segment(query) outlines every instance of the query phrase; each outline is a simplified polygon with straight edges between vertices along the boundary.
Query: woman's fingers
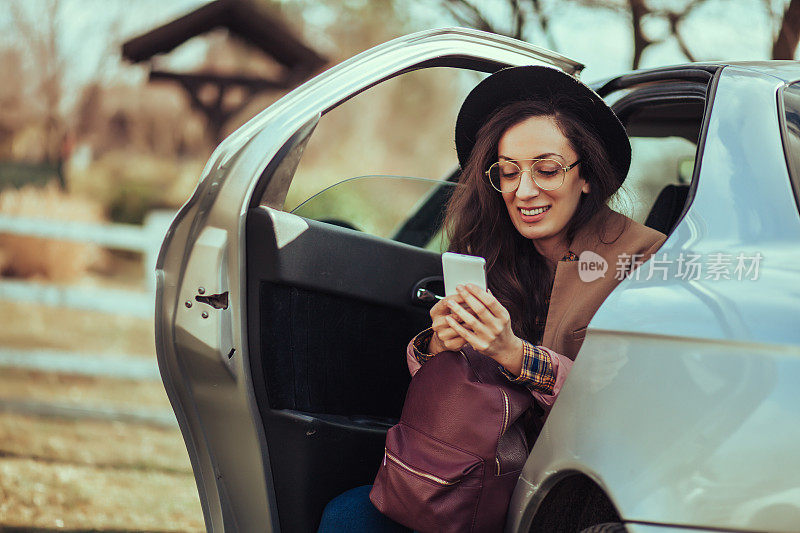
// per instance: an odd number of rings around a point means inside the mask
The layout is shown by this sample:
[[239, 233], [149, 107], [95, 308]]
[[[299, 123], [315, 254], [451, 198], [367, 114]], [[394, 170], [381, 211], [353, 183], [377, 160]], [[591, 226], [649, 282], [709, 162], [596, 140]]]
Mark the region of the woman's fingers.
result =
[[[448, 305], [455, 316], [459, 318], [462, 323], [474, 332], [484, 331], [487, 329], [487, 325], [485, 324], [475, 316], [460, 305], [454, 302], [450, 302]], [[454, 318], [451, 314], [446, 316]]]
[[455, 301], [458, 303], [463, 303], [463, 297], [458, 294], [448, 296], [439, 301], [431, 308], [430, 313], [431, 318], [434, 318], [438, 316], [443, 316], [450, 313], [448, 306], [448, 301]]
[[435, 330], [435, 337], [437, 337], [439, 345], [443, 346], [446, 350], [460, 350], [467, 342], [453, 329], [444, 321], [445, 325], [438, 331]]
[[435, 319], [437, 316], [441, 316], [449, 312], [445, 299], [438, 301], [430, 310], [430, 316]]
[[444, 341], [459, 337], [458, 333], [450, 327], [448, 326], [436, 332], [436, 334], [440, 340]]
[[464, 339], [459, 336], [449, 340], [443, 341], [442, 342], [443, 345], [447, 350], [454, 351], [460, 350], [466, 343]]
[[503, 320], [508, 320], [509, 316], [507, 311], [503, 305], [489, 292], [481, 289], [476, 285], [470, 283], [465, 286], [469, 293], [476, 297], [494, 316]]
[[446, 316], [452, 316], [459, 322], [463, 321], [460, 316], [451, 314], [447, 314], [438, 316], [432, 320], [432, 328], [437, 331], [443, 328], [449, 327], [445, 319]]
[[495, 319], [495, 317], [489, 310], [486, 305], [482, 302], [474, 295], [472, 293], [468, 287], [459, 285], [457, 288], [459, 294], [464, 299], [464, 303], [469, 306], [474, 313], [485, 323], [489, 323]]
[[461, 338], [462, 338], [478, 351], [485, 350], [488, 344], [482, 340], [475, 334], [465, 328], [455, 320], [452, 316], [448, 315], [446, 319], [451, 328], [457, 332]]

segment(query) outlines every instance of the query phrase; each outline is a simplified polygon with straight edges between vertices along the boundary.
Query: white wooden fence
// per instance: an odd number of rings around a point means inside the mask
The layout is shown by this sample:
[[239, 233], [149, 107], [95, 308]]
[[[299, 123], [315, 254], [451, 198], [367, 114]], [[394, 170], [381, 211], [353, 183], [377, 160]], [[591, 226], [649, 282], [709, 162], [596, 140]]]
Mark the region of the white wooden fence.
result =
[[93, 224], [15, 217], [0, 215], [0, 233], [22, 235], [48, 239], [92, 243], [106, 248], [135, 251], [144, 254], [144, 278], [141, 291], [125, 290], [54, 284], [4, 279], [0, 279], [0, 300], [9, 300], [35, 302], [46, 305], [67, 307], [143, 317], [152, 317], [154, 311], [155, 265], [160, 246], [175, 212], [154, 211], [147, 216], [142, 226], [126, 224]]
[[[92, 243], [105, 248], [135, 251], [144, 254], [144, 276], [140, 290], [126, 290], [35, 282], [0, 278], [0, 300], [34, 302], [45, 305], [74, 308], [153, 319], [154, 314], [155, 264], [162, 241], [175, 212], [155, 211], [148, 215], [143, 226], [123, 224], [91, 224], [4, 216], [0, 215], [0, 234], [10, 234], [57, 240]], [[155, 358], [145, 358], [120, 354], [95, 354], [34, 349], [18, 350], [0, 346], [0, 369], [6, 367], [41, 370], [49, 372], [141, 380], [158, 380], [160, 376]], [[134, 410], [110, 407], [106, 405], [77, 405], [67, 402], [42, 402], [34, 400], [0, 398], [0, 412], [63, 418], [87, 418], [148, 424], [165, 427], [175, 427], [176, 421], [172, 411], [164, 409], [148, 409]]]

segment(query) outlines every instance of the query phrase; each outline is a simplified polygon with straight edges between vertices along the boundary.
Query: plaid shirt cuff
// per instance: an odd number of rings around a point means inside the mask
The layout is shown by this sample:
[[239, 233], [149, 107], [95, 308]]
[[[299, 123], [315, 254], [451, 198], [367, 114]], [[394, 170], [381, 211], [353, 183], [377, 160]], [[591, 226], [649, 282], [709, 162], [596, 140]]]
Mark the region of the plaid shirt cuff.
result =
[[556, 378], [551, 358], [547, 351], [523, 340], [523, 359], [521, 372], [519, 376], [515, 376], [505, 369], [501, 369], [503, 373], [512, 383], [516, 383], [524, 386], [530, 390], [534, 391], [547, 395], [553, 394]]
[[428, 328], [420, 333], [412, 340], [413, 354], [417, 361], [422, 365], [435, 355], [428, 352], [428, 348], [430, 340], [434, 333], [432, 328]]

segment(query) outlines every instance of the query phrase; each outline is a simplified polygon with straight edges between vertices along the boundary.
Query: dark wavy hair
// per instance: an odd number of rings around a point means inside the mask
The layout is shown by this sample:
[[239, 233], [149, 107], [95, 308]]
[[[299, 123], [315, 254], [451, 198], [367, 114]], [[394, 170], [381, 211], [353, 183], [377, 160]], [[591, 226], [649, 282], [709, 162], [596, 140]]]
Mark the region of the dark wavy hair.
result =
[[[617, 190], [624, 176], [618, 176], [594, 127], [573, 110], [579, 109], [571, 96], [555, 94], [545, 99], [514, 102], [494, 112], [478, 131], [474, 145], [459, 179], [462, 186], [456, 188], [446, 208], [445, 225], [450, 251], [481, 256], [487, 260], [487, 282], [492, 293], [509, 312], [515, 334], [533, 343], [540, 343], [547, 312], [547, 300], [551, 289], [552, 277], [545, 260], [529, 239], [519, 234], [510, 219], [501, 194], [492, 188], [485, 176], [487, 167], [498, 158], [497, 147], [502, 136], [509, 128], [531, 117], [552, 117], [581, 160], [579, 167], [581, 177], [590, 183], [590, 193], [582, 193], [576, 212], [566, 227], [566, 236], [570, 244], [578, 230], [595, 216]], [[598, 232], [602, 234], [605, 221], [599, 220]]]

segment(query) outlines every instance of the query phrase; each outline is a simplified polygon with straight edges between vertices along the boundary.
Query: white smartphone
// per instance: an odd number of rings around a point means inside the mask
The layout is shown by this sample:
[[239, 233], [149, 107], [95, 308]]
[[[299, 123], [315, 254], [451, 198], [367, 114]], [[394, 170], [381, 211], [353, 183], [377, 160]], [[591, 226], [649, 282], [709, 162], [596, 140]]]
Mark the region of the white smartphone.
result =
[[449, 252], [442, 253], [442, 262], [445, 287], [445, 295], [449, 296], [457, 293], [456, 286], [472, 283], [484, 290], [487, 289], [485, 267], [485, 259], [480, 257]]

